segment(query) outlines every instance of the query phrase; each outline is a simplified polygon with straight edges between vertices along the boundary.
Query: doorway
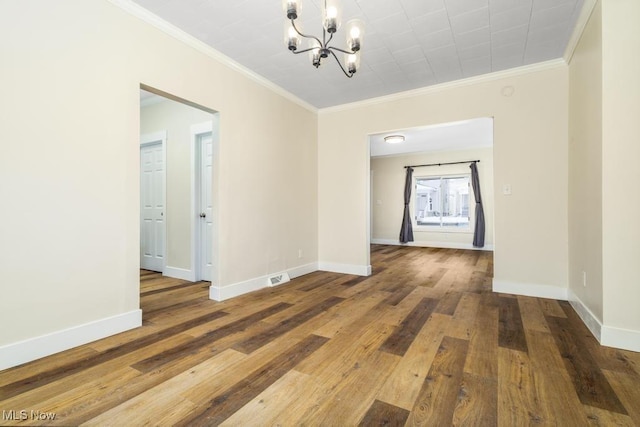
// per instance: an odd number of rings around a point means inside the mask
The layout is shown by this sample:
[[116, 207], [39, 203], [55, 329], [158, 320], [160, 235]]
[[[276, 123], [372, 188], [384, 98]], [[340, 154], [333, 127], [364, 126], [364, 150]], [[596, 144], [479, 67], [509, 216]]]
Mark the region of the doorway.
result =
[[[141, 285], [141, 294], [163, 292], [163, 276], [177, 279], [186, 287], [199, 280], [214, 281], [217, 262], [216, 202], [217, 198], [217, 144], [219, 119], [217, 112], [150, 87], [141, 85], [140, 94], [140, 130], [141, 136], [140, 159], [140, 207], [141, 211], [140, 232], [140, 255], [141, 283], [145, 283], [144, 290]], [[151, 277], [149, 270], [161, 273], [154, 275], [153, 289], [148, 289], [147, 283]], [[162, 182], [162, 186], [152, 185], [152, 172]]]
[[[494, 250], [493, 225], [494, 200], [493, 169], [493, 117], [484, 117], [467, 120], [373, 134], [369, 135], [370, 168], [369, 209], [369, 218], [371, 222], [370, 243], [381, 245], [400, 245], [399, 234], [403, 220], [404, 194], [407, 166], [414, 167], [410, 185], [411, 191], [408, 207], [412, 223], [414, 240], [404, 245], [437, 248], [464, 249], [478, 249], [473, 246], [473, 217], [475, 210], [469, 181], [457, 186], [448, 185], [470, 177], [470, 161], [477, 161], [485, 221], [485, 250]], [[403, 142], [391, 143], [385, 141], [385, 136], [400, 135], [404, 137]]]

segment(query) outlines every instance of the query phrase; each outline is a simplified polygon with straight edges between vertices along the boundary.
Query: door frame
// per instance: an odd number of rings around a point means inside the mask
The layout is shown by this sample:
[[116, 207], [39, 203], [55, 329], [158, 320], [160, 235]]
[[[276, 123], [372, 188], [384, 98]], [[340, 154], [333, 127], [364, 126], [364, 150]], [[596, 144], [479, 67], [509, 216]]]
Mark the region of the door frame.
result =
[[[163, 246], [162, 275], [164, 275], [167, 262], [167, 219], [168, 215], [167, 202], [167, 187], [166, 183], [167, 179], [167, 129], [155, 132], [141, 135], [138, 153], [140, 154], [141, 149], [144, 147], [160, 143], [162, 150], [162, 157], [164, 168], [164, 172], [162, 182], [163, 189], [162, 194], [164, 200], [163, 231], [164, 236], [163, 241]], [[138, 200], [138, 208], [140, 208], [142, 200], [141, 187], [139, 184], [140, 190]], [[140, 209], [139, 215], [140, 235], [142, 231], [141, 222], [142, 213]], [[141, 182], [142, 172], [142, 168], [139, 167], [139, 182]], [[138, 259], [139, 270], [141, 268], [141, 258]], [[139, 235], [139, 254], [141, 247]], [[141, 159], [140, 155], [138, 162], [140, 165]]]
[[219, 283], [219, 270], [218, 266], [219, 254], [218, 236], [219, 224], [219, 205], [218, 200], [219, 178], [219, 156], [218, 113], [214, 113], [210, 121], [192, 125], [190, 129], [191, 137], [191, 223], [191, 270], [194, 276], [194, 281], [202, 281], [202, 272], [201, 251], [202, 243], [201, 222], [199, 217], [201, 202], [200, 190], [201, 186], [201, 136], [208, 133], [212, 134], [212, 179], [211, 188], [213, 193], [212, 198], [212, 239], [213, 237], [212, 248], [211, 284]]

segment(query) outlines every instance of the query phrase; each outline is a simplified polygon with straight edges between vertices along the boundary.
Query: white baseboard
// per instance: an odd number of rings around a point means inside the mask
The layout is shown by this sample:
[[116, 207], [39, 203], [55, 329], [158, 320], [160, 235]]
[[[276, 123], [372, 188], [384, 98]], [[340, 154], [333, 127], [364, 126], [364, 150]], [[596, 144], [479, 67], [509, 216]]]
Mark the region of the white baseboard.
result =
[[570, 303], [579, 316], [594, 336], [602, 345], [631, 351], [640, 352], [640, 331], [624, 329], [605, 325], [593, 313], [570, 289], [569, 291]]
[[570, 288], [568, 291], [569, 302], [583, 322], [598, 341], [602, 343], [602, 333], [603, 327], [602, 323], [595, 315], [577, 296]]
[[319, 270], [324, 271], [346, 274], [364, 276], [370, 276], [372, 273], [372, 269], [371, 265], [360, 265], [344, 264], [325, 262], [319, 262]]
[[284, 271], [276, 272], [270, 274], [240, 282], [222, 287], [211, 286], [209, 293], [210, 299], [218, 301], [222, 301], [251, 292], [267, 287], [267, 279], [272, 276], [284, 273], [287, 273], [292, 279], [318, 270], [318, 263], [311, 263], [302, 266], [294, 267]]
[[604, 325], [602, 328], [601, 345], [637, 352], [640, 352], [640, 331], [623, 329]]
[[6, 345], [0, 347], [0, 370], [6, 369], [85, 344], [138, 327], [142, 326], [142, 311], [138, 309], [125, 313], [98, 320], [22, 341]]
[[421, 241], [417, 241], [404, 243], [400, 243], [398, 240], [390, 239], [371, 239], [371, 244], [396, 245], [400, 246], [423, 247], [427, 247], [451, 249], [481, 250], [494, 251], [494, 245], [486, 245], [481, 248], [475, 247], [470, 243], [443, 242]]
[[175, 267], [165, 266], [163, 273], [164, 276], [195, 282], [195, 272], [191, 270]]
[[527, 296], [551, 299], [561, 300], [565, 301], [568, 300], [568, 288], [560, 287], [558, 286], [511, 282], [501, 280], [497, 280], [494, 278], [492, 287], [494, 292], [504, 293]]

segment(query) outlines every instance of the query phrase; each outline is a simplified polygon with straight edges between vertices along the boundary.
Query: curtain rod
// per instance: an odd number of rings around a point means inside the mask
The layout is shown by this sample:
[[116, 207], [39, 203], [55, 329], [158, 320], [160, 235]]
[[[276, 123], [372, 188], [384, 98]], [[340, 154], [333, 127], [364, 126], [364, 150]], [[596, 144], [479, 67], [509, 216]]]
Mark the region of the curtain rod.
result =
[[446, 163], [442, 163], [426, 164], [420, 165], [404, 166], [404, 168], [410, 168], [423, 167], [434, 166], [451, 165], [456, 164], [477, 163], [481, 161], [479, 160], [470, 160], [470, 161], [450, 162]]

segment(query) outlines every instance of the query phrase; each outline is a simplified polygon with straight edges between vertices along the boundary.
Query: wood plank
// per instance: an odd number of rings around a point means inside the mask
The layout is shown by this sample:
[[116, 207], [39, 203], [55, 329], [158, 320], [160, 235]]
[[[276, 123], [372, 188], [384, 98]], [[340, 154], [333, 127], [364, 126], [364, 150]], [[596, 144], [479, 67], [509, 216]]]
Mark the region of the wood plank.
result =
[[361, 358], [351, 371], [349, 375], [341, 379], [332, 389], [332, 399], [327, 399], [305, 415], [303, 422], [316, 422], [320, 425], [356, 425], [366, 412], [374, 398], [379, 386], [387, 377], [400, 358], [394, 355], [382, 352], [374, 352]]
[[497, 378], [485, 378], [469, 373], [464, 373], [458, 397], [458, 401], [453, 414], [453, 420], [452, 425], [475, 426], [494, 426], [498, 425], [497, 411]]
[[[636, 424], [636, 425], [640, 425], [640, 382], [638, 376], [621, 372], [604, 370], [603, 372], [608, 381], [623, 405], [627, 413]], [[608, 411], [623, 414], [621, 411]]]
[[184, 330], [204, 322], [210, 321], [227, 315], [227, 313], [220, 311], [215, 311], [206, 315], [195, 318], [174, 326], [134, 340], [116, 347], [114, 347], [94, 355], [91, 355], [83, 359], [74, 361], [28, 377], [0, 387], [0, 400], [4, 400], [25, 392], [45, 385], [76, 373], [88, 368], [107, 362], [135, 350], [163, 340]]
[[526, 333], [529, 344], [529, 356], [533, 370], [533, 380], [536, 387], [536, 393], [540, 400], [544, 402], [545, 417], [549, 420], [562, 419], [569, 425], [583, 425], [587, 422], [583, 407], [573, 386], [571, 378], [566, 369], [559, 350], [551, 334], [527, 329]]
[[528, 351], [526, 339], [520, 311], [517, 298], [507, 298], [501, 297], [499, 300], [499, 346], [502, 347], [524, 352]]
[[225, 325], [202, 336], [180, 345], [156, 354], [132, 365], [136, 369], [142, 372], [149, 372], [159, 367], [194, 351], [194, 350], [208, 346], [225, 337], [242, 331], [262, 319], [290, 307], [290, 305], [285, 303], [279, 303], [265, 309]]
[[233, 348], [244, 353], [249, 354], [280, 336], [294, 329], [323, 312], [344, 301], [344, 298], [335, 297], [331, 297], [313, 306], [309, 309], [292, 316], [285, 320], [255, 336], [246, 339], [234, 345]]
[[290, 370], [272, 385], [262, 392], [227, 419], [221, 423], [221, 426], [254, 426], [283, 425], [278, 418], [281, 413], [286, 413], [288, 409], [298, 398], [298, 397], [305, 389], [309, 380], [309, 375], [301, 373], [295, 370]]
[[90, 420], [84, 424], [97, 426], [108, 425], [120, 426], [129, 425], [141, 425], [152, 419], [156, 425], [169, 425], [177, 422], [196, 410], [196, 405], [179, 395], [180, 393], [209, 379], [225, 369], [229, 369], [247, 357], [243, 354], [229, 349], [154, 387]]
[[420, 392], [407, 422], [408, 425], [452, 425], [453, 417], [462, 383], [464, 366], [468, 345], [468, 341], [445, 336], [442, 341], [427, 377]]
[[[131, 363], [147, 356], [158, 349], [170, 348], [181, 344], [191, 337], [178, 333], [150, 346], [143, 347], [114, 359], [50, 383], [2, 402], [5, 404], [17, 407], [29, 407], [46, 402], [51, 406], [60, 408], [60, 421], [65, 425], [74, 425], [96, 416], [100, 413], [120, 404], [124, 400], [132, 398], [178, 373], [179, 370], [157, 372], [149, 376], [141, 376], [139, 372], [130, 368]], [[88, 389], [85, 387], [88, 382], [97, 386]]]
[[482, 378], [496, 380], [498, 373], [498, 321], [499, 317], [498, 308], [492, 305], [479, 304], [475, 323], [471, 328], [471, 335], [469, 339], [469, 343], [468, 356], [465, 365], [465, 372], [477, 375]]
[[459, 302], [462, 296], [462, 292], [449, 291], [441, 298], [439, 303], [434, 312], [449, 315], [453, 315], [455, 312]]
[[405, 353], [437, 305], [439, 301], [429, 298], [423, 298], [418, 304], [380, 347], [380, 350], [401, 356]]
[[454, 313], [448, 327], [447, 334], [452, 337], [468, 340], [471, 338], [472, 332], [477, 322], [477, 318], [479, 307], [481, 300], [481, 296], [474, 293], [468, 293], [464, 292]]
[[520, 312], [522, 319], [523, 328], [543, 332], [549, 333], [550, 331], [548, 326], [542, 309], [537, 298], [522, 296], [517, 297]]
[[412, 409], [439, 348], [447, 327], [450, 317], [439, 314], [433, 314], [418, 334], [416, 338], [381, 388], [375, 398], [408, 410]]
[[409, 411], [405, 409], [377, 400], [376, 399], [358, 425], [362, 427], [375, 426], [381, 426], [400, 427], [404, 426], [409, 415]]
[[547, 320], [556, 344], [563, 357], [565, 368], [569, 374], [579, 398], [583, 404], [596, 407], [626, 415], [627, 411], [620, 401], [604, 375], [589, 352], [583, 351], [579, 339], [574, 333], [567, 319], [548, 316]]
[[325, 343], [329, 339], [313, 335], [310, 336], [286, 351], [259, 369], [251, 373], [242, 381], [233, 385], [220, 394], [212, 397], [210, 401], [204, 408], [200, 408], [178, 422], [177, 425], [193, 426], [204, 425], [215, 425], [219, 424], [274, 383], [282, 376], [290, 370]]
[[351, 298], [342, 303], [339, 310], [333, 310], [321, 327], [318, 328], [313, 331], [314, 334], [329, 338], [333, 338], [343, 330], [370, 311], [386, 301], [385, 298], [389, 295], [385, 292], [372, 292], [359, 298]]
[[399, 288], [395, 290], [385, 299], [384, 303], [392, 306], [396, 306], [417, 288], [413, 286], [404, 285], [399, 287]]
[[548, 415], [545, 406], [545, 401], [540, 398], [534, 376], [534, 370], [527, 354], [519, 351], [498, 347], [498, 367], [499, 371], [498, 384], [498, 426], [509, 426], [545, 424], [553, 425], [554, 420]]
[[630, 427], [637, 427], [638, 425], [629, 416], [607, 411], [602, 409], [584, 405], [584, 411], [586, 414], [587, 421], [589, 426], [598, 427], [609, 427], [613, 426]]
[[565, 318], [567, 317], [565, 313], [559, 304], [556, 300], [547, 299], [540, 298], [538, 301], [542, 309], [545, 316], [548, 316]]

